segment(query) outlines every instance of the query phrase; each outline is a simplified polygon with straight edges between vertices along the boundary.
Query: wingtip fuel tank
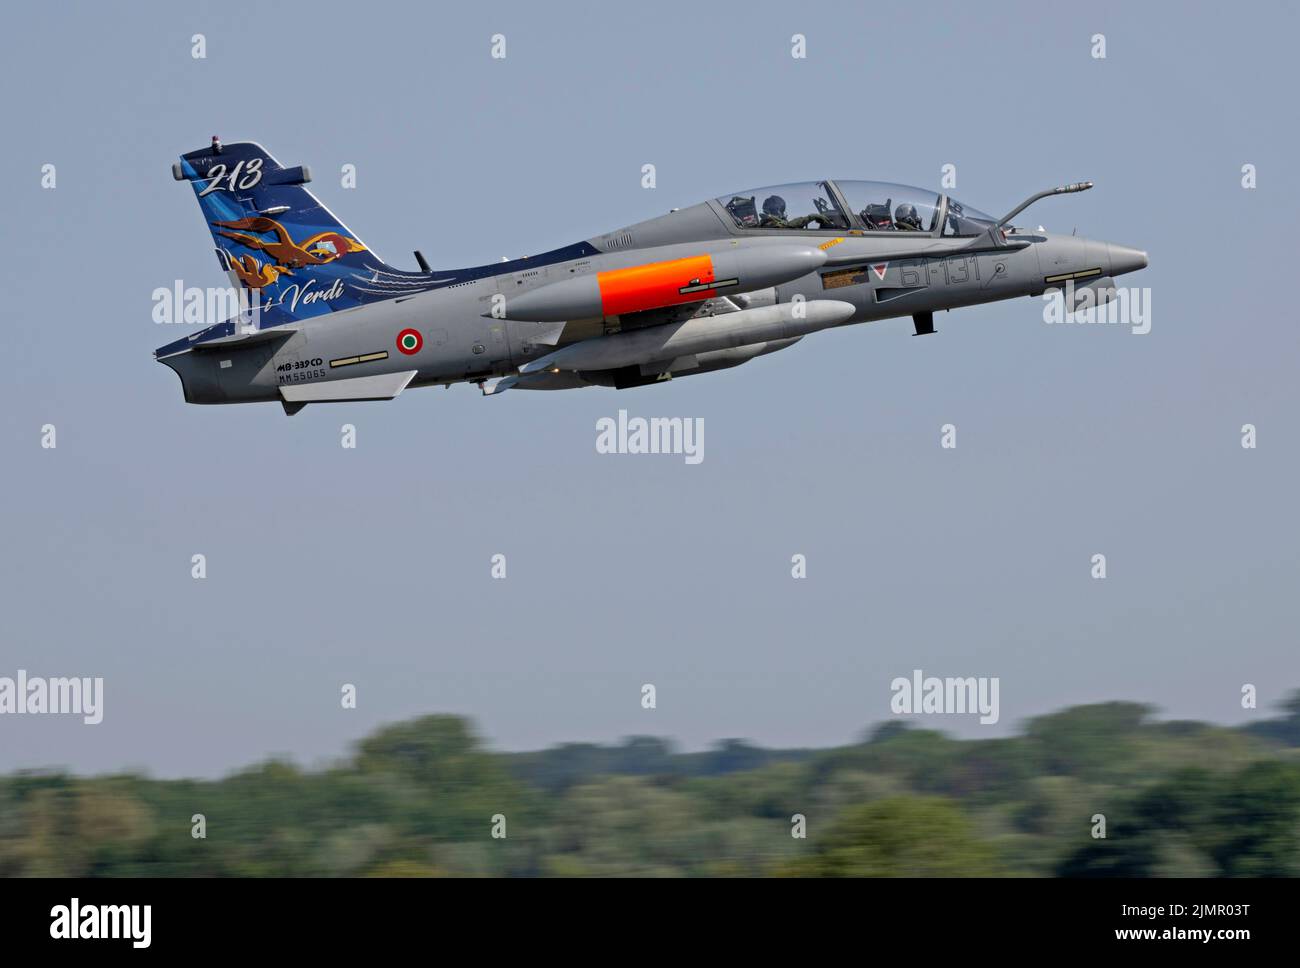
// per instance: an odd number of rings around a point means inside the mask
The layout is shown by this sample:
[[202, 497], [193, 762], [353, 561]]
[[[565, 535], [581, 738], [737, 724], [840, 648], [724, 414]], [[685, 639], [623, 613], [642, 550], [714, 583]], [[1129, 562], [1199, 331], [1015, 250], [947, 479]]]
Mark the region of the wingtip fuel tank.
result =
[[827, 252], [815, 246], [799, 244], [739, 247], [650, 261], [554, 282], [508, 298], [494, 315], [504, 319], [549, 322], [612, 316], [696, 302], [723, 295], [773, 287], [805, 276], [826, 264]]

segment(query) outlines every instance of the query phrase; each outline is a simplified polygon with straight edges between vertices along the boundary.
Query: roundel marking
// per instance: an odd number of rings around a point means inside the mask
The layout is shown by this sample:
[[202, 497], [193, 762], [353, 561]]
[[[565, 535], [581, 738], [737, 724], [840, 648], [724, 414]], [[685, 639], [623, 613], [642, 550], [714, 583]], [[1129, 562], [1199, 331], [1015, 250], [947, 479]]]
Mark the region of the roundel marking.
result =
[[413, 355], [419, 352], [423, 346], [423, 338], [418, 330], [411, 328], [406, 328], [399, 333], [396, 340], [397, 349], [405, 355]]

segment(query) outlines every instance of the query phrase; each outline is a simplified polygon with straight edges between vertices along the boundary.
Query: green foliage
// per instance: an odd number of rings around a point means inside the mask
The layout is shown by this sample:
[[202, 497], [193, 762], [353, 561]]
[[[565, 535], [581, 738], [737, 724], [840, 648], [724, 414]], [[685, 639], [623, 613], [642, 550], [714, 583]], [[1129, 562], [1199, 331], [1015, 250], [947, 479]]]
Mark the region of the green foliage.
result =
[[[616, 745], [570, 744], [528, 754], [486, 751], [466, 719], [434, 715], [385, 727], [363, 740], [350, 760], [318, 772], [274, 759], [216, 781], [156, 780], [133, 775], [81, 778], [44, 771], [0, 777], [0, 876], [988, 876], [1300, 876], [1300, 691], [1286, 702], [1283, 717], [1236, 730], [1198, 723], [1152, 721], [1149, 707], [1127, 702], [1077, 707], [1031, 720], [1021, 736], [966, 742], [895, 719], [876, 729], [861, 742], [826, 750], [770, 750], [732, 739], [701, 753], [680, 753], [665, 739], [635, 736]], [[1093, 814], [1107, 817], [1106, 838], [1092, 838]], [[194, 814], [206, 817], [207, 838], [191, 837]], [[506, 837], [491, 836], [495, 817], [504, 817]]]
[[1108, 838], [1085, 845], [1066, 858], [1057, 872], [1065, 876], [1111, 876], [1134, 877], [1200, 873], [1216, 876], [1300, 876], [1300, 766], [1281, 762], [1255, 762], [1234, 773], [1215, 773], [1199, 768], [1184, 769], [1146, 788], [1122, 808], [1122, 822], [1108, 831]]
[[809, 859], [790, 864], [788, 873], [804, 876], [845, 877], [942, 877], [987, 876], [999, 873], [992, 848], [975, 837], [970, 824], [957, 805], [943, 798], [913, 796], [891, 798], [851, 808], [843, 813]]
[[1073, 708], [1031, 720], [1028, 726], [1026, 748], [1037, 770], [1051, 774], [1062, 774], [1098, 779], [1125, 775], [1127, 771], [1124, 760], [1132, 755], [1134, 743], [1153, 708], [1141, 704], [1125, 702], [1113, 702]]
[[1292, 748], [1300, 747], [1300, 688], [1291, 692], [1281, 706], [1288, 713], [1285, 717], [1252, 724], [1246, 727], [1247, 732], [1264, 739]]

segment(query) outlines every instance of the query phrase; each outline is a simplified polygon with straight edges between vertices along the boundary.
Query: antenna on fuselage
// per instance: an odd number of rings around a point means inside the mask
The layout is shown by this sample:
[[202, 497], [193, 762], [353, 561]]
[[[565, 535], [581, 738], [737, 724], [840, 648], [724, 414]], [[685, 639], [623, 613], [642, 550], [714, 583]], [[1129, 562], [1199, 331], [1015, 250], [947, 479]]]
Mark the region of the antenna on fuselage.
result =
[[420, 250], [414, 250], [414, 256], [421, 270], [426, 273], [431, 273], [431, 267]]

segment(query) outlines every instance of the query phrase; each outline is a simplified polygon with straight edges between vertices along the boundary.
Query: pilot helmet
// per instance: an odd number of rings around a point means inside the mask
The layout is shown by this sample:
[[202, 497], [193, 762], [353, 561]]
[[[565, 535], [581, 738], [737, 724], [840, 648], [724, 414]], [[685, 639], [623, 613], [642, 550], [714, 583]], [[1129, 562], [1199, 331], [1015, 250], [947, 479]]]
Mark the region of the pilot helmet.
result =
[[895, 211], [894, 221], [898, 224], [902, 224], [914, 229], [920, 230], [921, 225], [921, 221], [914, 205], [908, 204], [900, 204]]
[[783, 198], [778, 195], [773, 195], [765, 199], [762, 208], [764, 214], [776, 218], [784, 218], [786, 211], [786, 204]]

